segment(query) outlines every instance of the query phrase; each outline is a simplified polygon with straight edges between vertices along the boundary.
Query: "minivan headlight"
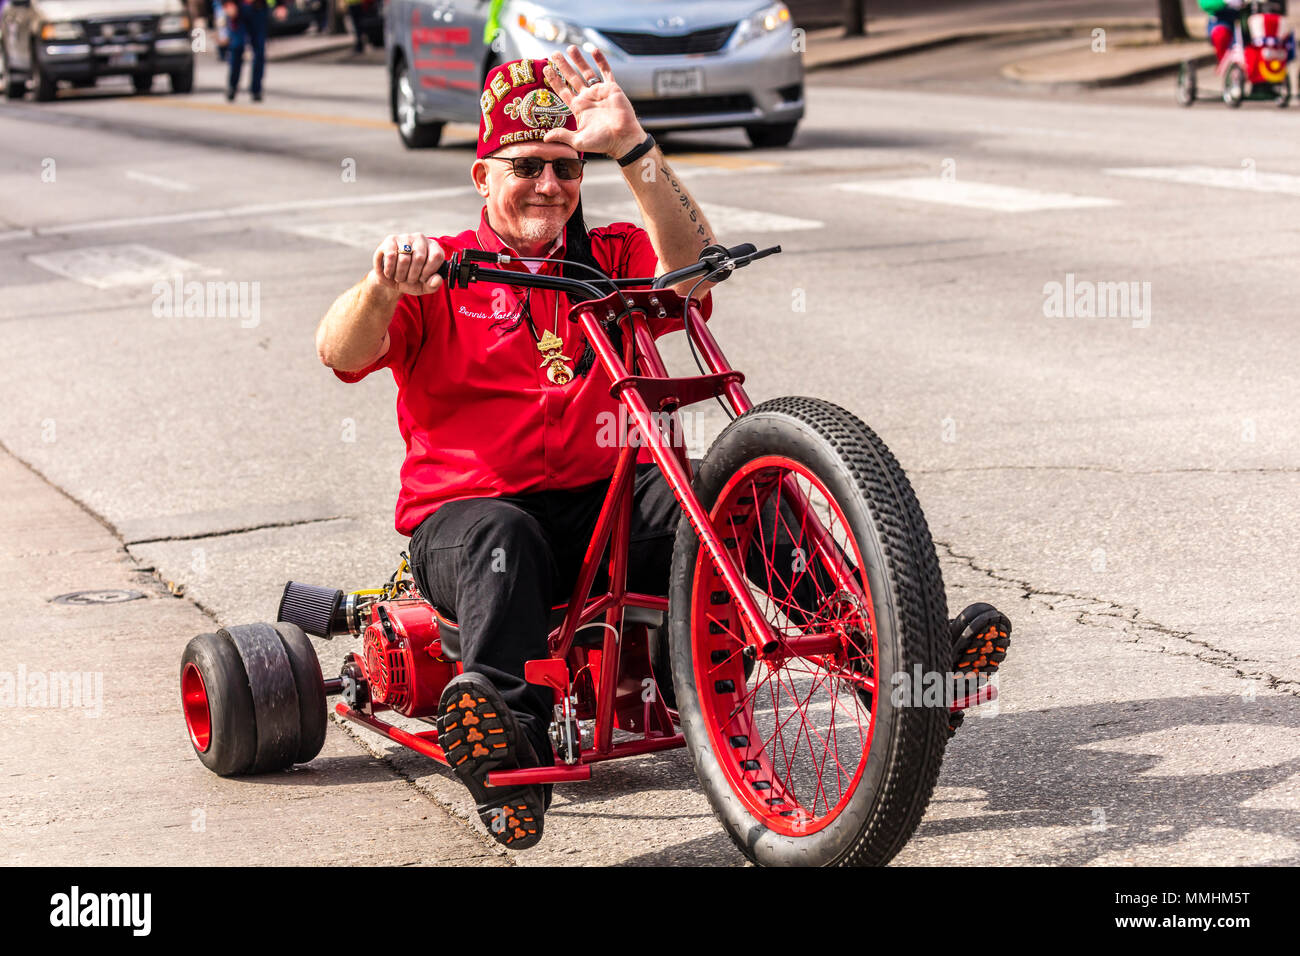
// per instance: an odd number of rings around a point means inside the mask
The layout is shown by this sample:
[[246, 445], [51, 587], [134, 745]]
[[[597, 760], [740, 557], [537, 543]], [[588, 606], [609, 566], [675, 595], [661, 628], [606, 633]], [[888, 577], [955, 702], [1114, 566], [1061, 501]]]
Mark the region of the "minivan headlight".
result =
[[190, 26], [189, 19], [186, 15], [178, 14], [174, 14], [161, 17], [158, 24], [158, 33], [176, 33], [188, 31]]
[[791, 24], [791, 14], [785, 3], [779, 2], [762, 8], [741, 22], [737, 28], [735, 42], [737, 46], [769, 34]]
[[546, 43], [562, 46], [569, 44], [582, 45], [586, 38], [584, 29], [554, 17], [542, 16], [531, 17], [520, 12], [517, 23], [522, 29]]
[[39, 36], [44, 40], [75, 40], [84, 38], [84, 29], [79, 23], [69, 22], [46, 23], [42, 28]]

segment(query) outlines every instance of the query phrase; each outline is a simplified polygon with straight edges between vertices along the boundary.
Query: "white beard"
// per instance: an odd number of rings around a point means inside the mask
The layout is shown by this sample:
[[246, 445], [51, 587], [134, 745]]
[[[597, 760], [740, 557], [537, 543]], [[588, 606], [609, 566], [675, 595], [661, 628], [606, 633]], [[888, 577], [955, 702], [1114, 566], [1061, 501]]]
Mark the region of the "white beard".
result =
[[551, 243], [560, 235], [564, 227], [564, 221], [557, 223], [549, 217], [529, 217], [522, 220], [520, 227], [520, 239], [527, 243]]

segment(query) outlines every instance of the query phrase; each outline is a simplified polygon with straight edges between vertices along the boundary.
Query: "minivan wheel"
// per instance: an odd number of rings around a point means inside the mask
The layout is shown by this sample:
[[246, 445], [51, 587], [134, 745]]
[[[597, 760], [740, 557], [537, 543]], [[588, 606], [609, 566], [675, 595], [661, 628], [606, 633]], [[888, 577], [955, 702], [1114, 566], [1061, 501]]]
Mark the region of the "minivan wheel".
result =
[[746, 133], [753, 147], [758, 148], [765, 148], [784, 147], [789, 145], [793, 139], [797, 128], [797, 122], [775, 124], [746, 126]]
[[393, 95], [394, 114], [400, 137], [405, 146], [410, 149], [433, 148], [439, 144], [444, 124], [440, 122], [427, 124], [418, 121], [413, 83], [409, 69], [404, 61], [399, 61], [393, 73]]

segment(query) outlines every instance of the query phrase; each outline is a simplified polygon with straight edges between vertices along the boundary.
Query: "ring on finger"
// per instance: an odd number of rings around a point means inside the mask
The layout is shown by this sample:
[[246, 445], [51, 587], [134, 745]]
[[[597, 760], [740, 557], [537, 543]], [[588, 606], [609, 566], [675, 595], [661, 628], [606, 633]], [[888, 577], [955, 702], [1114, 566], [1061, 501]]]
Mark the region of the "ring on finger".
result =
[[400, 248], [399, 254], [408, 255], [413, 253], [413, 248], [411, 244], [407, 243]]
[[602, 81], [595, 76], [586, 78], [586, 84], [589, 88], [599, 84]]

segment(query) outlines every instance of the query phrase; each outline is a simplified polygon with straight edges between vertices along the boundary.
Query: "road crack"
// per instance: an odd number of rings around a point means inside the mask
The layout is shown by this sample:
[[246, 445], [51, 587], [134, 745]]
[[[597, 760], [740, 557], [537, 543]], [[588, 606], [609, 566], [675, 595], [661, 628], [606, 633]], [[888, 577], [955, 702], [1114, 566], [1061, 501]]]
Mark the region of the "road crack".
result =
[[237, 535], [259, 530], [293, 527], [345, 519], [350, 516], [334, 515], [324, 517], [268, 522], [211, 532], [198, 532], [190, 534], [162, 536], [125, 541], [124, 546], [128, 548], [138, 545], [177, 541], [186, 541]]
[[1277, 677], [1260, 667], [1261, 662], [1217, 646], [1195, 635], [1194, 631], [1173, 628], [1148, 618], [1136, 606], [1128, 606], [1103, 598], [1041, 588], [1006, 571], [981, 566], [972, 555], [959, 554], [949, 542], [935, 541], [940, 554], [964, 564], [971, 570], [991, 580], [1019, 591], [1022, 599], [1035, 601], [1045, 606], [1047, 610], [1073, 613], [1077, 624], [1117, 633], [1124, 642], [1145, 645], [1159, 653], [1192, 658], [1215, 667], [1232, 671], [1239, 679], [1260, 682], [1272, 690], [1300, 697], [1300, 681]]

